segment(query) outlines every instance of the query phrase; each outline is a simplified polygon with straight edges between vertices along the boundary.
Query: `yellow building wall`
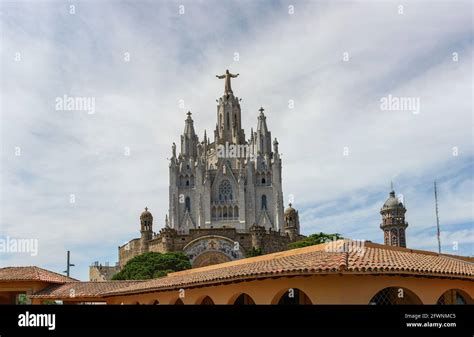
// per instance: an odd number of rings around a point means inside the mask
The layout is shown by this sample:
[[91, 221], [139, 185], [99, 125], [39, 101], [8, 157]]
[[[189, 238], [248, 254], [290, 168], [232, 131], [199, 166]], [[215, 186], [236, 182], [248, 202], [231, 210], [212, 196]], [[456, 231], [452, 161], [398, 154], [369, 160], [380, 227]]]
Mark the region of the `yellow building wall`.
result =
[[0, 282], [0, 304], [13, 304], [17, 295], [20, 294], [32, 294], [45, 288], [52, 284], [48, 283], [39, 281], [10, 281], [6, 282]]
[[474, 282], [470, 280], [460, 280], [422, 277], [406, 276], [391, 276], [334, 274], [334, 275], [282, 277], [275, 279], [267, 279], [188, 289], [167, 291], [150, 293], [107, 297], [107, 304], [153, 304], [157, 299], [162, 304], [174, 304], [181, 294], [181, 300], [186, 304], [199, 304], [208, 295], [215, 304], [232, 304], [240, 294], [246, 293], [258, 304], [276, 304], [282, 295], [290, 288], [299, 289], [307, 295], [313, 304], [368, 304], [374, 295], [381, 290], [387, 287], [405, 288], [416, 294], [423, 304], [435, 304], [443, 293], [450, 289], [459, 289], [471, 296], [467, 301], [471, 302], [474, 295]]

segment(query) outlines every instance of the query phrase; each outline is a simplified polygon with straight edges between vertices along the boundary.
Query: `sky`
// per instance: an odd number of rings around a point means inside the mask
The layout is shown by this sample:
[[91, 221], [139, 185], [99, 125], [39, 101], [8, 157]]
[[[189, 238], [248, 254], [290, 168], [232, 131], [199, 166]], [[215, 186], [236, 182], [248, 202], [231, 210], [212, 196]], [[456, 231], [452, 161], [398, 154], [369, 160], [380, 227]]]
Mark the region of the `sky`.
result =
[[[382, 1], [199, 1], [32, 1], [0, 2], [1, 28], [1, 110], [0, 239], [29, 239], [38, 243], [37, 255], [30, 252], [0, 252], [0, 266], [35, 265], [58, 272], [65, 270], [67, 249], [72, 255], [71, 277], [88, 280], [88, 268], [94, 261], [116, 263], [118, 246], [139, 235], [139, 216], [146, 205], [154, 215], [154, 232], [163, 227], [168, 207], [168, 160], [173, 142], [179, 143], [188, 109], [201, 140], [205, 129], [212, 136], [216, 121], [216, 99], [222, 95], [224, 82], [214, 77], [228, 69], [241, 75], [231, 83], [235, 95], [242, 98], [242, 122], [249, 139], [251, 126], [255, 129], [260, 106], [264, 106], [270, 131], [278, 140], [283, 162], [283, 190], [285, 202], [291, 199], [299, 211], [302, 234], [337, 232], [348, 238], [384, 242], [379, 211], [390, 191], [390, 183], [406, 203], [407, 243], [408, 248], [437, 251], [435, 208], [433, 182], [437, 180], [442, 249], [447, 254], [474, 255], [474, 181], [472, 69], [472, 4], [468, 1]], [[95, 109], [59, 109], [56, 103], [66, 96], [94, 99]], [[399, 106], [393, 103], [401, 99], [413, 105]]]

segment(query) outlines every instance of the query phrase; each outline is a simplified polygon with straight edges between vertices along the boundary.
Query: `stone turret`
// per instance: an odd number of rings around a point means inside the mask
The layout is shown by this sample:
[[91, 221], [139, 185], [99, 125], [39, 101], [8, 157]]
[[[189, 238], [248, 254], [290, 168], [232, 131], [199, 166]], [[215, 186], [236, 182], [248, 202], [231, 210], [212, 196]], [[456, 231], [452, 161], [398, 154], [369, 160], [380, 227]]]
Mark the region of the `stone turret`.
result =
[[384, 242], [386, 245], [395, 246], [406, 247], [406, 241], [405, 230], [409, 224], [405, 220], [406, 209], [403, 204], [402, 201], [397, 198], [393, 189], [389, 194], [389, 198], [385, 202], [381, 209], [380, 213], [382, 216], [382, 222], [380, 226], [384, 233]]
[[297, 210], [293, 208], [291, 203], [290, 203], [288, 208], [285, 210], [284, 215], [284, 229], [285, 233], [289, 236], [291, 241], [294, 241], [298, 239], [300, 230], [299, 219], [299, 215]]
[[245, 133], [241, 126], [241, 110], [239, 98], [230, 93], [229, 95], [225, 95], [219, 98], [217, 109], [217, 121], [215, 133], [215, 140], [216, 144], [223, 144], [227, 143], [232, 144], [241, 144], [245, 143]]
[[254, 224], [250, 227], [249, 232], [250, 230], [252, 244], [252, 248], [257, 249], [261, 249], [262, 251], [265, 249], [264, 244], [264, 239], [266, 232], [265, 227]]
[[148, 207], [145, 207], [145, 210], [141, 213], [140, 218], [141, 227], [140, 231], [141, 235], [140, 241], [141, 241], [142, 252], [147, 252], [148, 250], [148, 241], [152, 239], [153, 235], [153, 218], [152, 213], [148, 211]]
[[162, 247], [163, 245], [163, 250], [166, 251], [170, 252], [171, 251], [175, 251], [174, 246], [174, 240], [177, 236], [178, 235], [175, 229], [173, 229], [167, 226], [166, 226], [160, 230], [159, 235], [161, 237]]

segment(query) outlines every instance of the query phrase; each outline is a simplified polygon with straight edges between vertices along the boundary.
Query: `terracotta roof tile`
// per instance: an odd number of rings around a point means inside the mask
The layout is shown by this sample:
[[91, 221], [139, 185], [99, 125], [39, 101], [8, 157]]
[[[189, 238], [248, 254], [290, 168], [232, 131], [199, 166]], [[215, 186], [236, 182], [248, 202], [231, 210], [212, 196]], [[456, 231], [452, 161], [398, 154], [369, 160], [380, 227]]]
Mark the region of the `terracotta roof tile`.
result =
[[474, 278], [474, 258], [440, 254], [424, 251], [382, 245], [369, 242], [364, 242], [354, 250], [343, 247], [355, 241], [341, 240], [335, 243], [318, 245], [246, 259], [169, 274], [167, 277], [152, 280], [104, 293], [104, 295], [115, 295], [125, 293], [141, 292], [170, 289], [176, 289], [182, 287], [194, 286], [263, 277], [275, 277], [287, 275], [327, 273], [351, 273], [400, 274], [415, 273], [421, 275], [433, 275], [443, 277], [449, 277]]
[[438, 254], [433, 254], [429, 252], [415, 251], [402, 248], [398, 249], [381, 247], [373, 244], [365, 248], [364, 254], [360, 254], [353, 252], [349, 254], [349, 262], [348, 271], [398, 271], [424, 273], [432, 274], [464, 276], [474, 277], [474, 263], [463, 259], [459, 259], [454, 256]]
[[24, 267], [10, 267], [0, 268], [0, 282], [5, 281], [40, 281], [54, 283], [61, 283], [77, 281], [77, 280], [45, 269], [34, 266], [28, 266]]
[[141, 282], [133, 281], [77, 282], [48, 288], [32, 296], [51, 297], [59, 298], [69, 296], [70, 289], [74, 289], [76, 296], [110, 296], [133, 293], [165, 290], [252, 279], [307, 274], [327, 274], [331, 273], [354, 274], [415, 274], [421, 276], [452, 277], [474, 279], [474, 258], [464, 257], [376, 244], [369, 242], [358, 242], [357, 250], [349, 248], [355, 241], [341, 240], [334, 243], [318, 245], [271, 254], [173, 273], [165, 277]]
[[103, 293], [119, 289], [133, 285], [136, 285], [145, 281], [108, 281], [86, 282], [76, 281], [78, 282], [71, 282], [53, 285], [42, 290], [28, 297], [33, 298], [42, 298], [69, 299], [81, 297], [81, 298], [88, 297], [100, 297]]

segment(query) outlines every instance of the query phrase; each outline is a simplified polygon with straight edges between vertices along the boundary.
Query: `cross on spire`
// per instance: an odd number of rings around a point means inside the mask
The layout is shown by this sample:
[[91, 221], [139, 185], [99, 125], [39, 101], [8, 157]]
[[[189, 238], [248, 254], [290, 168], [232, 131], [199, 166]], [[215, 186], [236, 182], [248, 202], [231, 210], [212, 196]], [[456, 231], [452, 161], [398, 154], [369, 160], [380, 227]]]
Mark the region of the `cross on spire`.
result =
[[264, 109], [262, 106], [259, 110], [262, 115], [264, 111]]

